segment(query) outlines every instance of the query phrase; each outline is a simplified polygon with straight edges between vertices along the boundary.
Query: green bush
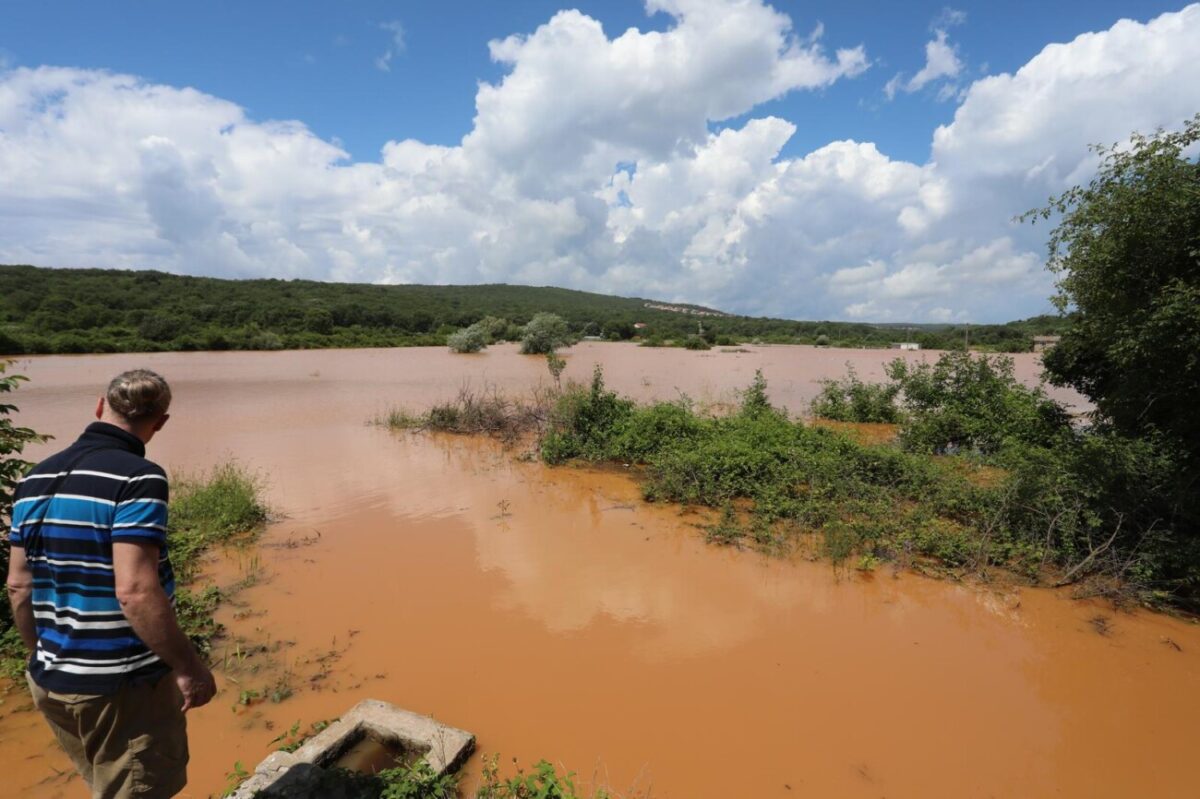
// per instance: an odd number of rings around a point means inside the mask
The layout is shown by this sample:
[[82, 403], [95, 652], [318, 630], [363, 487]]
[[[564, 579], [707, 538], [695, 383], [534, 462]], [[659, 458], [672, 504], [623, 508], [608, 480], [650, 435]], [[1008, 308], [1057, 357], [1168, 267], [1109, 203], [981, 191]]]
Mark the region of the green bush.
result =
[[485, 348], [489, 342], [489, 337], [484, 327], [478, 323], [474, 325], [457, 331], [447, 336], [447, 345], [452, 352], [459, 353], [473, 353], [478, 352]]
[[608, 457], [621, 461], [643, 463], [651, 456], [669, 446], [682, 445], [696, 440], [704, 433], [705, 425], [684, 401], [656, 403], [647, 407], [635, 408], [616, 431], [612, 438]]
[[898, 383], [882, 384], [869, 384], [861, 381], [852, 367], [848, 367], [847, 376], [840, 380], [824, 380], [821, 393], [812, 401], [811, 411], [814, 416], [844, 422], [881, 423], [897, 423], [900, 419], [900, 412], [896, 402], [901, 387]]
[[901, 441], [907, 448], [925, 452], [972, 451], [987, 455], [997, 453], [1006, 442], [1040, 446], [1054, 446], [1070, 429], [1069, 416], [1061, 405], [1048, 398], [1040, 388], [1030, 389], [1015, 379], [1012, 359], [1001, 356], [973, 356], [968, 352], [944, 353], [935, 364], [910, 364], [899, 358], [888, 365], [888, 374], [902, 392], [906, 419], [901, 431]]
[[589, 460], [604, 460], [614, 457], [612, 443], [626, 423], [633, 410], [633, 402], [619, 397], [605, 388], [602, 370], [596, 365], [590, 387], [586, 389], [574, 385], [561, 395], [556, 403], [541, 442], [542, 458], [549, 463], [559, 463], [572, 458], [581, 458]]
[[521, 337], [521, 354], [546, 354], [567, 345], [572, 341], [567, 323], [562, 317], [549, 313], [537, 313], [523, 329]]
[[693, 333], [685, 338], [682, 345], [685, 349], [705, 351], [711, 349], [711, 344], [702, 337]]

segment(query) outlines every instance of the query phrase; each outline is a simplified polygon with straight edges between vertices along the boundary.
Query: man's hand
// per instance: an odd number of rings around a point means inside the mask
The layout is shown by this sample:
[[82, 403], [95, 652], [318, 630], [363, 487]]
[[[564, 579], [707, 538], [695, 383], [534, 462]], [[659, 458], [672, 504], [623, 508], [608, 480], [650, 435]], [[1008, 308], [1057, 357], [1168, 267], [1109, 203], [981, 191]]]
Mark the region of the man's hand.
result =
[[210, 670], [197, 659], [193, 666], [186, 671], [176, 672], [174, 676], [178, 687], [183, 696], [182, 710], [186, 713], [189, 709], [201, 707], [209, 702], [216, 693], [216, 681]]

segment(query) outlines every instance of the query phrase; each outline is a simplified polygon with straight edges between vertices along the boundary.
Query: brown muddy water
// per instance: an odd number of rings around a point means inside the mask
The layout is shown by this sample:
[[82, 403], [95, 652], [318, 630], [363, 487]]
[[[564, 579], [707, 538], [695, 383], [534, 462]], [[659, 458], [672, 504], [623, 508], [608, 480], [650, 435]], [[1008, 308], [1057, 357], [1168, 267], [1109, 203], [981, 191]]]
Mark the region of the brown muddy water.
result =
[[[579, 773], [581, 782], [665, 797], [1191, 797], [1200, 794], [1193, 761], [1200, 736], [1200, 628], [1187, 622], [1031, 589], [955, 585], [882, 568], [872, 574], [836, 573], [828, 564], [779, 560], [703, 545], [690, 515], [641, 502], [634, 482], [619, 470], [550, 469], [517, 459], [490, 442], [392, 432], [363, 422], [397, 403], [416, 409], [454, 394], [464, 381], [519, 393], [547, 380], [544, 363], [501, 346], [477, 356], [454, 356], [437, 349], [45, 357], [22, 361], [16, 370], [34, 378], [16, 393], [20, 421], [59, 438], [30, 454], [38, 458], [77, 435], [106, 379], [122, 369], [144, 365], [164, 373], [176, 389], [171, 423], [150, 446], [150, 456], [172, 469], [200, 469], [233, 457], [264, 476], [269, 503], [282, 515], [255, 547], [214, 557], [207, 577], [223, 585], [250, 582], [218, 615], [234, 637], [218, 647], [220, 693], [211, 705], [189, 714], [192, 760], [187, 797], [219, 795], [237, 761], [250, 770], [288, 727], [334, 717], [364, 697], [380, 698], [476, 733], [481, 750], [531, 763], [543, 757]], [[640, 398], [688, 396], [707, 403], [730, 402], [761, 365], [776, 401], [800, 411], [825, 377], [841, 375], [848, 360], [870, 379], [894, 353], [785, 347], [702, 353], [585, 343], [569, 353], [567, 376], [583, 381], [600, 361], [612, 387]], [[84, 790], [22, 694], [13, 690], [0, 705], [0, 796], [83, 796]], [[1036, 381], [1037, 356], [1017, 357], [1021, 378]], [[294, 693], [279, 703], [254, 698], [283, 688]]]

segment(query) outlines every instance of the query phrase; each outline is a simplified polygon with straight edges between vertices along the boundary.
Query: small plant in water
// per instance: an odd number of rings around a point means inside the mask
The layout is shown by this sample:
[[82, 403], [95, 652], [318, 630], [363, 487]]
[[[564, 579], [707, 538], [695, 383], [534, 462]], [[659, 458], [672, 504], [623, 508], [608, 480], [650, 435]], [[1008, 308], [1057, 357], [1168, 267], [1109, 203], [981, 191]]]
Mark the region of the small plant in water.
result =
[[547, 367], [555, 383], [556, 388], [561, 389], [561, 377], [566, 365], [566, 361], [553, 350], [546, 354]]

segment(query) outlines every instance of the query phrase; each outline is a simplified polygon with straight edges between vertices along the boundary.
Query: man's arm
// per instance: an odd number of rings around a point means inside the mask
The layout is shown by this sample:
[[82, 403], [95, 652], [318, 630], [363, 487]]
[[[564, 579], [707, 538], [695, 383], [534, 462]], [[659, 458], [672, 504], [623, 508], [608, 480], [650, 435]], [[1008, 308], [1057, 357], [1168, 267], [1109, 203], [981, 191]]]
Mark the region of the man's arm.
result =
[[216, 692], [215, 680], [196, 652], [191, 642], [179, 627], [174, 610], [159, 581], [158, 569], [160, 549], [156, 543], [128, 541], [115, 541], [112, 548], [116, 595], [126, 618], [140, 640], [174, 670], [179, 687], [184, 696], [184, 710], [206, 704]]
[[7, 592], [13, 615], [14, 623], [27, 649], [32, 653], [36, 648], [37, 643], [36, 626], [32, 606], [33, 575], [27, 560], [24, 547], [13, 545], [10, 551], [10, 560], [7, 581]]

